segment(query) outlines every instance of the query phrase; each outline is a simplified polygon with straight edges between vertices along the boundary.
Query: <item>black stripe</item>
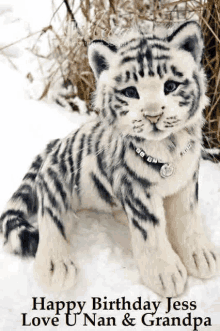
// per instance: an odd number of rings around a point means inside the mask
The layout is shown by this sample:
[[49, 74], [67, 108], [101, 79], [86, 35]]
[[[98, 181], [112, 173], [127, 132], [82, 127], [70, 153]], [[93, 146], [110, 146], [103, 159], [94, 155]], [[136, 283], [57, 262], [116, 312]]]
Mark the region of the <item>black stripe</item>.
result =
[[125, 198], [125, 201], [128, 205], [134, 214], [135, 215], [140, 219], [145, 221], [149, 221], [155, 225], [159, 224], [159, 220], [158, 219], [154, 214], [150, 213], [147, 207], [142, 203], [140, 199], [136, 198], [133, 196], [129, 196]]
[[[198, 23], [197, 23], [194, 21], [189, 21], [191, 22], [186, 22], [177, 28], [171, 35], [166, 38], [168, 42], [172, 41], [173, 38], [184, 28], [185, 28], [185, 26], [189, 24], [193, 24], [197, 26], [198, 27], [199, 27]], [[202, 34], [201, 37], [202, 39]]]
[[129, 207], [132, 212], [133, 216], [137, 216], [138, 218], [138, 219], [146, 221], [148, 220], [146, 215], [145, 214], [145, 213], [140, 212], [136, 207], [127, 196], [124, 200], [125, 203], [128, 207], [129, 205]]
[[7, 242], [8, 238], [8, 237], [11, 231], [22, 226], [23, 226], [28, 229], [31, 228], [33, 228], [26, 220], [18, 217], [14, 217], [8, 220], [7, 220], [5, 228], [4, 237], [6, 240]]
[[130, 72], [128, 71], [126, 71], [126, 77], [125, 82], [128, 82], [130, 79]]
[[168, 138], [171, 143], [171, 144], [168, 145], [168, 148], [171, 153], [175, 151], [177, 144], [176, 138], [172, 133]]
[[95, 39], [97, 40], [93, 40], [92, 43], [92, 44], [95, 43], [99, 43], [109, 48], [112, 52], [116, 53], [117, 52], [117, 48], [114, 44], [110, 43], [107, 42], [101, 39]]
[[103, 135], [105, 131], [105, 129], [102, 129], [99, 134], [96, 141], [95, 147], [95, 151], [98, 155], [100, 151], [99, 149], [99, 146]]
[[154, 59], [155, 60], [169, 60], [172, 58], [170, 56], [166, 55], [157, 55], [159, 56], [155, 56]]
[[30, 230], [26, 228], [27, 229], [22, 229], [18, 235], [20, 239], [21, 249], [21, 255], [24, 256], [33, 256], [33, 258], [36, 254], [37, 249], [39, 240], [39, 232], [36, 228], [33, 232], [33, 230], [30, 231]]
[[22, 210], [9, 209], [5, 211], [1, 216], [0, 221], [3, 221], [5, 217], [9, 217], [14, 216], [14, 217], [23, 218], [23, 220], [25, 216], [24, 212], [20, 211]]
[[48, 168], [47, 172], [50, 178], [52, 179], [55, 186], [61, 197], [63, 202], [66, 209], [68, 209], [67, 196], [67, 194], [64, 189], [63, 185], [59, 179], [58, 180], [58, 176], [57, 174], [53, 169], [49, 168]]
[[195, 198], [198, 203], [198, 195], [199, 185], [197, 180], [195, 187]]
[[182, 90], [180, 90], [179, 93], [175, 94], [178, 96], [182, 96], [181, 97], [185, 99], [183, 100], [189, 100], [191, 96], [190, 94], [186, 94], [186, 92]]
[[138, 78], [136, 73], [134, 71], [133, 73], [133, 78], [135, 81], [136, 83], [138, 80]]
[[35, 181], [37, 174], [37, 173], [28, 172], [23, 178], [23, 180], [29, 180], [33, 182]]
[[[140, 199], [135, 197], [134, 191], [132, 186], [131, 181], [129, 181], [125, 175], [121, 178], [121, 187], [125, 188], [124, 189], [124, 193], [123, 194], [125, 197], [125, 201], [128, 205], [135, 215], [139, 217], [139, 219], [145, 220], [145, 221], [149, 220], [155, 225], [159, 223], [158, 219], [153, 215], [154, 214], [149, 213], [148, 209], [140, 200]], [[150, 196], [147, 197], [150, 198]]]
[[48, 144], [47, 143], [46, 150], [46, 154], [49, 154], [60, 140], [61, 139], [56, 139], [52, 141]]
[[197, 94], [192, 93], [193, 96], [194, 94], [194, 97], [192, 101], [192, 105], [189, 111], [189, 115], [188, 119], [192, 117], [196, 112], [198, 110], [199, 102], [201, 95], [201, 91], [199, 83], [198, 77], [195, 72], [194, 74], [193, 72], [193, 78], [196, 84], [197, 88]]
[[124, 142], [122, 142], [122, 145], [119, 157], [120, 162], [123, 163], [124, 161], [124, 157], [126, 149]]
[[148, 47], [145, 54], [148, 64], [148, 68], [149, 70], [148, 75], [150, 76], [154, 76], [154, 74], [152, 70], [152, 61], [153, 61], [151, 49], [149, 48]]
[[68, 161], [70, 168], [70, 185], [71, 193], [73, 189], [74, 177], [75, 177], [74, 170], [73, 152], [73, 146], [77, 135], [79, 131], [79, 128], [74, 134], [72, 138], [71, 139], [68, 151]]
[[[134, 41], [138, 41], [138, 38], [134, 38], [124, 43], [120, 46], [120, 49], [125, 47], [134, 42]], [[126, 49], [125, 53], [127, 51]]]
[[93, 181], [98, 192], [100, 197], [107, 203], [111, 205], [115, 205], [113, 197], [111, 195], [103, 184], [97, 177], [94, 173], [91, 173], [90, 175]]
[[112, 93], [109, 93], [108, 98], [108, 104], [111, 114], [113, 118], [111, 119], [111, 123], [109, 124], [112, 124], [115, 120], [117, 116], [115, 111], [112, 105], [112, 97], [113, 97]]
[[142, 137], [136, 136], [127, 135], [127, 139], [128, 138], [132, 140], [135, 140], [137, 142], [145, 142], [146, 140], [146, 139]]
[[171, 49], [169, 47], [159, 44], [154, 44], [150, 46], [152, 47], [150, 48], [156, 48], [162, 50], [168, 51]]
[[157, 68], [157, 73], [161, 79], [163, 77], [161, 67], [158, 63]]
[[113, 122], [115, 118], [116, 119], [117, 116], [115, 111], [111, 104], [109, 104], [109, 108], [111, 113], [113, 117]]
[[92, 153], [92, 148], [91, 144], [93, 136], [97, 129], [100, 127], [101, 123], [102, 122], [100, 122], [96, 123], [96, 125], [92, 128], [91, 132], [88, 137], [87, 144], [88, 145], [87, 154], [88, 155]]
[[120, 116], [124, 116], [130, 111], [121, 111], [120, 114]]
[[[60, 211], [61, 211], [61, 210], [60, 206], [55, 197], [49, 188], [47, 183], [44, 178], [42, 174], [39, 174], [38, 179], [39, 177], [39, 182], [41, 190], [42, 188], [41, 196], [42, 194], [42, 199], [45, 194], [46, 193], [49, 200], [52, 206]], [[43, 206], [42, 207], [43, 209]]]
[[[128, 105], [128, 103], [124, 100], [120, 98], [116, 95], [115, 94], [115, 99], [119, 102], [124, 105]], [[121, 91], [115, 90], [116, 93], [120, 93], [121, 95]]]
[[151, 77], [155, 76], [155, 73], [151, 70], [149, 70], [148, 75]]
[[75, 184], [77, 187], [77, 192], [79, 198], [80, 190], [80, 184], [81, 168], [82, 158], [84, 147], [85, 139], [86, 135], [84, 133], [81, 138], [79, 147], [77, 151], [77, 156], [76, 169]]
[[[110, 171], [110, 174], [108, 175], [108, 179], [111, 185], [113, 185], [113, 175], [116, 168], [115, 163], [116, 163], [115, 160], [115, 155], [118, 148], [118, 140], [114, 140], [112, 143], [112, 148], [114, 143], [114, 148], [111, 152], [111, 159], [110, 157], [111, 162], [109, 167]], [[106, 175], [107, 177], [107, 174]]]
[[114, 149], [111, 156], [111, 160], [113, 160], [115, 156], [116, 151], [118, 147], [118, 140], [115, 140], [115, 144]]
[[104, 92], [105, 88], [105, 87], [104, 85], [102, 92], [103, 92], [102, 105], [102, 112], [104, 119], [106, 116], [106, 109], [105, 111], [106, 103], [106, 93]]
[[145, 74], [144, 73], [144, 69], [143, 68], [139, 70], [138, 73], [142, 78], [143, 78]]
[[149, 40], [152, 41], [156, 40], [157, 41], [161, 41], [161, 38], [160, 38], [155, 35], [151, 36], [153, 37], [147, 37], [146, 40], [149, 41]]
[[58, 162], [58, 156], [60, 149], [60, 148], [62, 144], [60, 141], [60, 144], [56, 146], [56, 148], [53, 154], [52, 153], [52, 157], [51, 160], [52, 164], [57, 164]]
[[51, 260], [51, 264], [50, 271], [52, 274], [54, 271], [54, 264]]
[[132, 178], [133, 179], [140, 183], [142, 187], [148, 187], [152, 185], [152, 183], [148, 180], [146, 178], [140, 177], [132, 170], [130, 168], [126, 163], [125, 161], [124, 163], [124, 167], [127, 172]]
[[183, 85], [186, 87], [188, 87], [190, 83], [188, 79], [186, 79], [182, 82], [182, 86]]
[[42, 157], [39, 155], [38, 155], [31, 165], [31, 169], [36, 170], [34, 171], [39, 171], [40, 167], [41, 168], [43, 161]]
[[195, 182], [198, 178], [198, 171], [197, 169], [193, 175], [193, 179]]
[[[32, 213], [34, 209], [34, 199], [32, 190], [31, 186], [23, 184], [15, 193], [14, 193], [11, 199], [14, 201], [19, 200], [21, 200], [23, 204], [25, 204], [27, 208], [28, 213]], [[28, 192], [21, 192], [24, 190], [28, 190]]]
[[183, 77], [183, 73], [179, 72], [178, 72], [176, 67], [172, 65], [171, 68], [171, 72], [172, 70], [173, 75], [180, 77]]
[[51, 209], [47, 207], [46, 206], [46, 210], [54, 222], [61, 233], [65, 240], [67, 240], [65, 233], [65, 230], [63, 225], [56, 215], [54, 215]]
[[42, 218], [44, 215], [44, 191], [43, 186], [40, 180], [38, 183], [38, 198], [42, 198], [40, 199], [39, 208], [39, 209], [41, 213]]
[[127, 56], [121, 60], [121, 65], [125, 63], [132, 62], [130, 61], [134, 61], [138, 58], [135, 56], [131, 56], [133, 57]]
[[20, 192], [24, 190], [27, 191], [29, 192], [24, 192], [22, 193], [27, 193], [32, 192], [32, 187], [28, 184], [22, 184], [19, 188], [17, 192], [20, 191]]
[[61, 173], [64, 178], [67, 172], [66, 157], [68, 147], [69, 143], [69, 137], [66, 142], [66, 145], [63, 152], [61, 153], [60, 158], [59, 168]]
[[105, 161], [105, 155], [103, 150], [102, 153], [101, 151], [98, 155], [97, 153], [97, 164], [99, 169], [103, 176], [104, 175], [109, 181], [108, 175], [106, 171], [107, 167], [107, 165]]
[[167, 69], [165, 61], [163, 64], [163, 70], [165, 74], [167, 73]]
[[179, 104], [180, 107], [187, 106], [191, 103], [186, 101], [185, 102], [181, 101], [180, 101]]
[[[140, 43], [139, 43], [134, 46], [132, 46], [126, 50], [120, 53], [122, 54], [120, 54], [121, 56], [124, 55], [126, 53], [139, 49], [143, 49], [145, 45], [146, 47], [147, 43], [147, 39], [145, 38], [141, 38]], [[138, 39], [134, 39], [133, 41], [139, 41]]]
[[141, 233], [145, 241], [146, 241], [147, 237], [147, 233], [145, 229], [141, 227], [137, 221], [133, 218], [132, 219], [132, 223]]

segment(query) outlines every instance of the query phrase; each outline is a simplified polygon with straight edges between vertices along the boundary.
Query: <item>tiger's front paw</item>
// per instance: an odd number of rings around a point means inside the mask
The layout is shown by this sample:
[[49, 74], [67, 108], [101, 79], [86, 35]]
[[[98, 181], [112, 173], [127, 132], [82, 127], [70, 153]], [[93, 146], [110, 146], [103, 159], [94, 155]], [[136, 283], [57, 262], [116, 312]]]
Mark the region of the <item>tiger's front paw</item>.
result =
[[184, 290], [187, 278], [187, 274], [186, 269], [182, 263], [177, 255], [173, 251], [172, 257], [168, 258], [163, 256], [152, 256], [152, 258], [148, 260], [142, 261], [142, 266], [140, 266], [141, 275], [143, 280], [145, 284], [155, 292], [162, 296], [167, 297], [175, 297], [181, 294]]
[[62, 256], [51, 255], [50, 257], [47, 253], [45, 257], [45, 253], [37, 252], [36, 258], [34, 266], [34, 270], [35, 278], [41, 287], [49, 290], [56, 291], [63, 291], [68, 289], [74, 286], [76, 281], [76, 274], [77, 270], [75, 264], [68, 255]]
[[220, 255], [213, 244], [209, 242], [205, 235], [201, 234], [193, 234], [185, 240], [179, 249], [178, 252], [189, 274], [199, 278], [209, 278], [215, 275], [219, 272], [220, 266]]

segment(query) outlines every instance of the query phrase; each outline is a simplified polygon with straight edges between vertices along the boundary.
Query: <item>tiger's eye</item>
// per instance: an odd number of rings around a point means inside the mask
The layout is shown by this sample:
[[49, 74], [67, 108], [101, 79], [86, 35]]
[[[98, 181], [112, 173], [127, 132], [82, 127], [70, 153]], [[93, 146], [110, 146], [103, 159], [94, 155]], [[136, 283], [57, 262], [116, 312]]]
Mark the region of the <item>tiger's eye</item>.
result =
[[164, 88], [164, 93], [167, 94], [168, 94], [176, 90], [180, 83], [173, 81], [167, 81], [166, 83], [165, 81]]
[[136, 88], [132, 86], [130, 87], [125, 88], [123, 91], [122, 91], [125, 96], [129, 98], [132, 98], [139, 99], [139, 95]]

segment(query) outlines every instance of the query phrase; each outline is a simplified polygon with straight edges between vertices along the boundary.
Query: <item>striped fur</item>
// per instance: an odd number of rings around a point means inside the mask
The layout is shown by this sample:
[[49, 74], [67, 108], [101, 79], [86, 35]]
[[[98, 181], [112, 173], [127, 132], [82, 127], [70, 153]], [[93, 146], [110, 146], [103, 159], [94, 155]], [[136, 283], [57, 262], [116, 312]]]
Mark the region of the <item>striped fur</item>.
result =
[[[36, 157], [18, 189], [13, 195], [1, 217], [6, 246], [13, 252], [25, 256], [36, 254], [35, 269], [37, 277], [41, 284], [54, 289], [67, 289], [75, 283], [76, 268], [69, 251], [70, 230], [75, 226], [77, 210], [86, 209], [97, 209], [116, 214], [120, 210], [126, 213], [131, 233], [133, 251], [144, 283], [155, 291], [162, 295], [175, 296], [183, 292], [187, 272], [199, 277], [209, 277], [215, 273], [219, 258], [213, 246], [207, 241], [199, 221], [198, 200], [198, 167], [201, 151], [201, 139], [202, 111], [208, 102], [205, 95], [206, 83], [203, 69], [200, 64], [203, 48], [202, 35], [199, 27], [194, 21], [184, 24], [163, 38], [158, 35], [146, 35], [137, 31], [122, 36], [115, 45], [101, 40], [94, 41], [89, 47], [89, 60], [97, 81], [97, 87], [93, 106], [101, 112], [99, 118], [86, 124], [62, 140], [57, 139], [48, 144], [44, 152]], [[135, 151], [138, 147], [154, 158], [161, 159], [163, 163], [172, 162], [175, 168], [174, 175], [163, 179], [160, 174], [161, 163], [147, 163]], [[39, 232], [29, 223], [30, 217], [37, 212]], [[191, 148], [187, 153], [182, 153], [190, 142]], [[190, 245], [186, 247], [186, 241], [190, 241]]]

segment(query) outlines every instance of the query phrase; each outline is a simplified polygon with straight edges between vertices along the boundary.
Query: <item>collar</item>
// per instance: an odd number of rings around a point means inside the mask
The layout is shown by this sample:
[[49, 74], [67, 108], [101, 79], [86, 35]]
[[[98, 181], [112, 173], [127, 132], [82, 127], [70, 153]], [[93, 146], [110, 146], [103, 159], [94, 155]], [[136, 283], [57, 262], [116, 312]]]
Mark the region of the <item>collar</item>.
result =
[[[152, 157], [153, 156], [147, 155], [147, 154], [143, 149], [135, 147], [132, 143], [132, 147], [135, 151], [143, 160], [145, 162], [149, 164], [155, 165], [158, 169], [162, 178], [166, 178], [171, 176], [174, 172], [175, 168], [173, 164], [169, 162], [163, 162], [161, 159]], [[193, 145], [189, 142], [185, 148], [182, 152], [180, 152], [179, 156], [183, 156], [189, 151], [192, 146]]]

